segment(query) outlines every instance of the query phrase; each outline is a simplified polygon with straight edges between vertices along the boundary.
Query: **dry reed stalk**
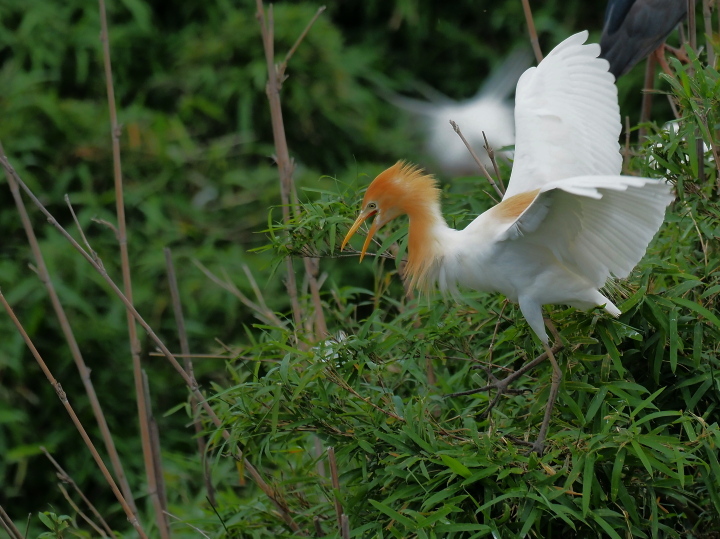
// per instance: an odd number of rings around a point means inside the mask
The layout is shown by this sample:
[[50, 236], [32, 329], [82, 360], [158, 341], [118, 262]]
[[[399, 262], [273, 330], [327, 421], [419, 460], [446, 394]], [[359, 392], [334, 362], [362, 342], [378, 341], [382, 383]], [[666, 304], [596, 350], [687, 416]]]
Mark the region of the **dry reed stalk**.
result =
[[449, 122], [455, 132], [456, 132], [463, 142], [478, 166], [481, 170], [495, 191], [498, 196], [502, 199], [504, 192], [498, 185], [489, 173], [462, 133], [458, 124], [451, 119]]
[[226, 273], [224, 281], [214, 274], [197, 260], [193, 259], [193, 263], [212, 281], [227, 291], [234, 295], [247, 307], [254, 311], [256, 316], [265, 324], [279, 327], [283, 327], [285, 323], [275, 315], [273, 311], [267, 307], [254, 279], [248, 269], [243, 264], [243, 268], [256, 295], [258, 303], [253, 302], [238, 289]]
[[[216, 427], [222, 428], [222, 422], [200, 392], [196, 381], [187, 374], [177, 360], [108, 274], [100, 260], [87, 252], [59, 223], [22, 180], [10, 164], [5, 156], [1, 156], [0, 161], [7, 172], [12, 175], [17, 183], [47, 219], [50, 224], [84, 257], [123, 303], [150, 338], [162, 352], [166, 358], [181, 376]], [[287, 506], [279, 495], [269, 486], [260, 473], [249, 461], [240, 449], [236, 447], [236, 453], [233, 457], [243, 463], [249, 474], [258, 486], [275, 505], [284, 521], [294, 532], [303, 535], [291, 515]], [[224, 428], [221, 433], [226, 441], [232, 439], [228, 430]]]
[[147, 537], [138, 519], [128, 504], [96, 449], [70, 403], [66, 394], [58, 381], [54, 377], [39, 353], [9, 304], [0, 290], [0, 301], [40, 367], [68, 413], [109, 485], [123, 509], [127, 517], [141, 538]]
[[[143, 382], [143, 388], [147, 405], [146, 409], [148, 414], [147, 419], [150, 428], [151, 446], [154, 470], [162, 470], [161, 449], [160, 438], [158, 425], [152, 412], [148, 378], [145, 369], [142, 370]], [[157, 497], [162, 508], [162, 517], [169, 534], [169, 522], [167, 516], [168, 505], [164, 477], [160, 473], [156, 478]]]
[[[709, 66], [715, 68], [715, 54], [712, 35], [713, 35], [712, 22], [712, 5], [711, 7], [712, 0], [703, 0], [703, 7], [704, 31], [706, 38], [707, 61]], [[717, 16], [720, 22], [720, 12]], [[718, 7], [720, 8], [720, 3]]]
[[[270, 107], [272, 128], [276, 153], [275, 160], [279, 171], [283, 217], [283, 221], [287, 226], [291, 217], [291, 211], [297, 216], [296, 194], [291, 204], [291, 198], [295, 193], [293, 177], [294, 166], [290, 156], [284, 126], [280, 96], [281, 87], [285, 77], [285, 70], [290, 59], [314, 23], [326, 7], [320, 7], [288, 52], [280, 65], [274, 64], [274, 25], [272, 3], [269, 8], [266, 16], [262, 0], [256, 0], [257, 16], [259, 20], [268, 73], [266, 92]], [[313, 263], [309, 258], [303, 258], [305, 270], [309, 282], [312, 301], [314, 308], [314, 319], [315, 341], [327, 337], [327, 329], [317, 281], [317, 262]], [[299, 303], [296, 277], [291, 257], [286, 257], [287, 277], [286, 286], [290, 299], [296, 329], [302, 327], [303, 314]]]
[[84, 520], [88, 523], [99, 536], [104, 537], [108, 537], [104, 530], [102, 530], [82, 511], [72, 499], [62, 483], [58, 483], [57, 485], [66, 500], [73, 510]]
[[539, 45], [539, 41], [534, 22], [532, 11], [529, 4], [529, 0], [522, 0], [523, 9], [530, 37], [531, 44], [538, 64], [542, 61], [543, 55]]
[[53, 465], [57, 471], [58, 478], [62, 481], [71, 485], [86, 504], [91, 511], [100, 522], [108, 536], [115, 537], [114, 533], [102, 516], [78, 486], [74, 480], [59, 464], [46, 449], [47, 448], [40, 446], [41, 450]]
[[488, 156], [491, 161], [500, 189], [503, 194], [505, 193], [505, 188], [500, 172], [499, 168], [497, 164], [494, 150], [489, 144], [488, 140], [486, 136], [485, 131], [482, 131], [483, 138], [485, 143], [483, 147], [488, 155]]
[[[190, 377], [194, 379], [194, 370], [189, 345], [178, 285], [171, 251], [168, 247], [164, 251], [172, 305], [178, 333], [185, 371]], [[203, 432], [202, 422], [197, 414], [198, 408], [198, 402], [194, 395], [190, 395], [190, 403], [199, 456], [203, 469], [203, 476], [207, 494], [211, 503], [215, 506], [215, 494], [211, 479], [209, 464], [206, 458], [206, 442]]]
[[333, 447], [329, 447], [327, 450], [328, 459], [330, 467], [331, 477], [331, 481], [333, 488], [336, 492], [334, 496], [334, 505], [336, 514], [338, 529], [340, 532], [342, 529], [342, 517], [344, 514], [344, 510], [337, 494], [340, 490], [339, 477], [334, 449]]
[[[113, 77], [109, 45], [109, 38], [106, 9], [104, 0], [99, 0], [102, 50], [108, 103], [110, 117], [113, 161], [113, 171], [115, 191], [117, 221], [117, 238], [120, 249], [124, 296], [133, 304], [133, 298], [124, 203], [124, 197], [120, 150], [121, 129], [118, 123], [113, 81]], [[161, 480], [162, 470], [155, 469], [150, 428], [147, 420], [148, 414], [143, 385], [140, 355], [141, 347], [134, 318], [130, 313], [126, 312], [132, 361], [134, 383], [144, 462], [149, 492], [155, 512], [155, 517], [162, 539], [170, 538], [169, 528], [163, 510], [162, 503], [157, 494], [157, 482]]]
[[[38, 276], [45, 287], [76, 366], [87, 395], [117, 480], [128, 503], [137, 515], [137, 510], [131, 490], [115, 445], [91, 379], [91, 373], [85, 362], [64, 309], [51, 279], [25, 206], [17, 184], [12, 176], [6, 173], [6, 177], [33, 255]], [[0, 142], [0, 155], [5, 156], [4, 148]]]
[[15, 525], [13, 521], [5, 511], [0, 504], [0, 521], [11, 539], [23, 539], [23, 536]]

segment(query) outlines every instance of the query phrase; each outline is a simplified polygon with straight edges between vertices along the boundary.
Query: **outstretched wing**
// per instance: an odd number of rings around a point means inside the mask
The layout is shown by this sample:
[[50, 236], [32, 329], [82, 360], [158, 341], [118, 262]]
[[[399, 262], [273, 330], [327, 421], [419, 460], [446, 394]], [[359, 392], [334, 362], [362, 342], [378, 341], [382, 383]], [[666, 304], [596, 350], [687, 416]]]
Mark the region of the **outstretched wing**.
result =
[[560, 44], [535, 68], [528, 69], [518, 81], [515, 104], [516, 139], [514, 164], [505, 198], [541, 188], [548, 183], [566, 178], [590, 175], [619, 175], [622, 162], [618, 140], [621, 129], [617, 92], [613, 77], [608, 71], [608, 61], [598, 58], [600, 47], [596, 44], [583, 45], [589, 34], [585, 30], [568, 38]]
[[[610, 274], [622, 278], [627, 276], [643, 256], [649, 243], [663, 222], [666, 206], [674, 199], [670, 187], [665, 181], [627, 176], [585, 176], [565, 179], [547, 184], [513, 223], [498, 237], [498, 241], [523, 241], [549, 248], [560, 262], [577, 274], [585, 277], [598, 288], [604, 285]], [[494, 208], [499, 208], [504, 202]]]

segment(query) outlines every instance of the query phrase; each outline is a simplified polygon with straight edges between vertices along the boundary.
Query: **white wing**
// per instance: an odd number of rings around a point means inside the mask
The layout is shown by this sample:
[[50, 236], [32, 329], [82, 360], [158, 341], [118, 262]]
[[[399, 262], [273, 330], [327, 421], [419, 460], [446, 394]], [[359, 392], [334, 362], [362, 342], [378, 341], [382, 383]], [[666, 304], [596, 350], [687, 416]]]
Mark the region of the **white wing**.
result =
[[613, 77], [608, 71], [608, 61], [596, 57], [601, 52], [598, 44], [583, 45], [589, 34], [584, 31], [570, 37], [561, 43], [535, 68], [528, 69], [522, 76], [517, 86], [515, 108], [516, 139], [514, 164], [505, 198], [524, 192], [537, 189], [550, 182], [571, 177], [590, 175], [615, 175], [620, 174], [622, 163], [618, 140], [621, 129], [617, 92]]
[[627, 176], [585, 176], [561, 180], [545, 185], [534, 200], [497, 240], [502, 241], [523, 241], [549, 248], [560, 262], [575, 273], [584, 277], [598, 288], [602, 287], [611, 274], [621, 278], [626, 277], [643, 256], [649, 243], [663, 222], [666, 206], [674, 199], [670, 187], [665, 181]]

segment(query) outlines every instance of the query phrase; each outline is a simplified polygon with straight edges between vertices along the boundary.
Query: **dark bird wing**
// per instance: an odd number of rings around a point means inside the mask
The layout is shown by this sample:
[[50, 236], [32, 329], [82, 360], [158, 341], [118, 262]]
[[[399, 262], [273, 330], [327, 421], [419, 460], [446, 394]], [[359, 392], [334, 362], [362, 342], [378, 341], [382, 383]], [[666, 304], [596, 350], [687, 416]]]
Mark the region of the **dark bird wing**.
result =
[[638, 62], [647, 56], [660, 45], [678, 24], [687, 15], [687, 0], [609, 0], [606, 11], [601, 42], [601, 56], [610, 62], [610, 72], [618, 78], [626, 73]]

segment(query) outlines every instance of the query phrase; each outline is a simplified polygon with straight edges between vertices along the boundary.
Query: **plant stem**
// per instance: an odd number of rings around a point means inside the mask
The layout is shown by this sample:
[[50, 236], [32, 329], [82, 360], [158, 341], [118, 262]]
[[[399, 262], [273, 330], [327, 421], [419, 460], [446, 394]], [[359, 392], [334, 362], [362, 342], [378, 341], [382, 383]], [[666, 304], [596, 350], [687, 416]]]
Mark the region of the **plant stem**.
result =
[[[67, 232], [20, 178], [5, 156], [1, 156], [0, 161], [8, 174], [12, 174], [17, 183], [48, 220], [73, 247], [85, 258], [108, 285], [125, 306], [148, 335], [183, 379], [193, 394], [198, 400], [216, 427], [222, 428], [222, 422], [199, 390], [196, 380], [189, 376], [166, 346], [110, 277], [101, 262], [92, 256]], [[298, 534], [304, 535], [290, 514], [287, 506], [274, 490], [269, 486], [260, 473], [249, 461], [240, 449], [236, 448], [233, 457], [242, 462], [257, 485], [275, 505], [282, 517], [291, 529]], [[231, 435], [227, 429], [223, 429], [221, 433], [225, 440], [231, 440]]]
[[[115, 191], [117, 220], [117, 237], [120, 249], [124, 294], [132, 305], [133, 298], [124, 203], [124, 197], [120, 151], [120, 141], [121, 129], [118, 123], [113, 81], [105, 0], [99, 0], [101, 36], [107, 96], [110, 117], [113, 161], [113, 171]], [[148, 415], [143, 382], [140, 355], [141, 348], [134, 319], [130, 312], [126, 312], [132, 361], [135, 392], [137, 404], [143, 455], [149, 494], [153, 503], [155, 518], [162, 539], [169, 539], [170, 532], [166, 517], [163, 512], [163, 504], [158, 496], [157, 483], [162, 471], [155, 467], [150, 429], [147, 419]]]
[[54, 377], [32, 342], [22, 325], [7, 302], [0, 289], [0, 301], [30, 350], [47, 379], [56, 392], [58, 397], [68, 413], [113, 492], [120, 503], [127, 517], [141, 538], [148, 538], [136, 516], [122, 494], [91, 440], [71, 405], [66, 394], [59, 383]]
[[[112, 466], [117, 480], [130, 507], [136, 515], [137, 510], [130, 487], [96, 392], [91, 379], [91, 373], [84, 360], [68, 318], [51, 279], [36, 236], [17, 184], [12, 175], [6, 173], [6, 177], [23, 225], [36, 265], [38, 277], [45, 287], [76, 366], [78, 370]], [[6, 155], [0, 142], [0, 155]]]

